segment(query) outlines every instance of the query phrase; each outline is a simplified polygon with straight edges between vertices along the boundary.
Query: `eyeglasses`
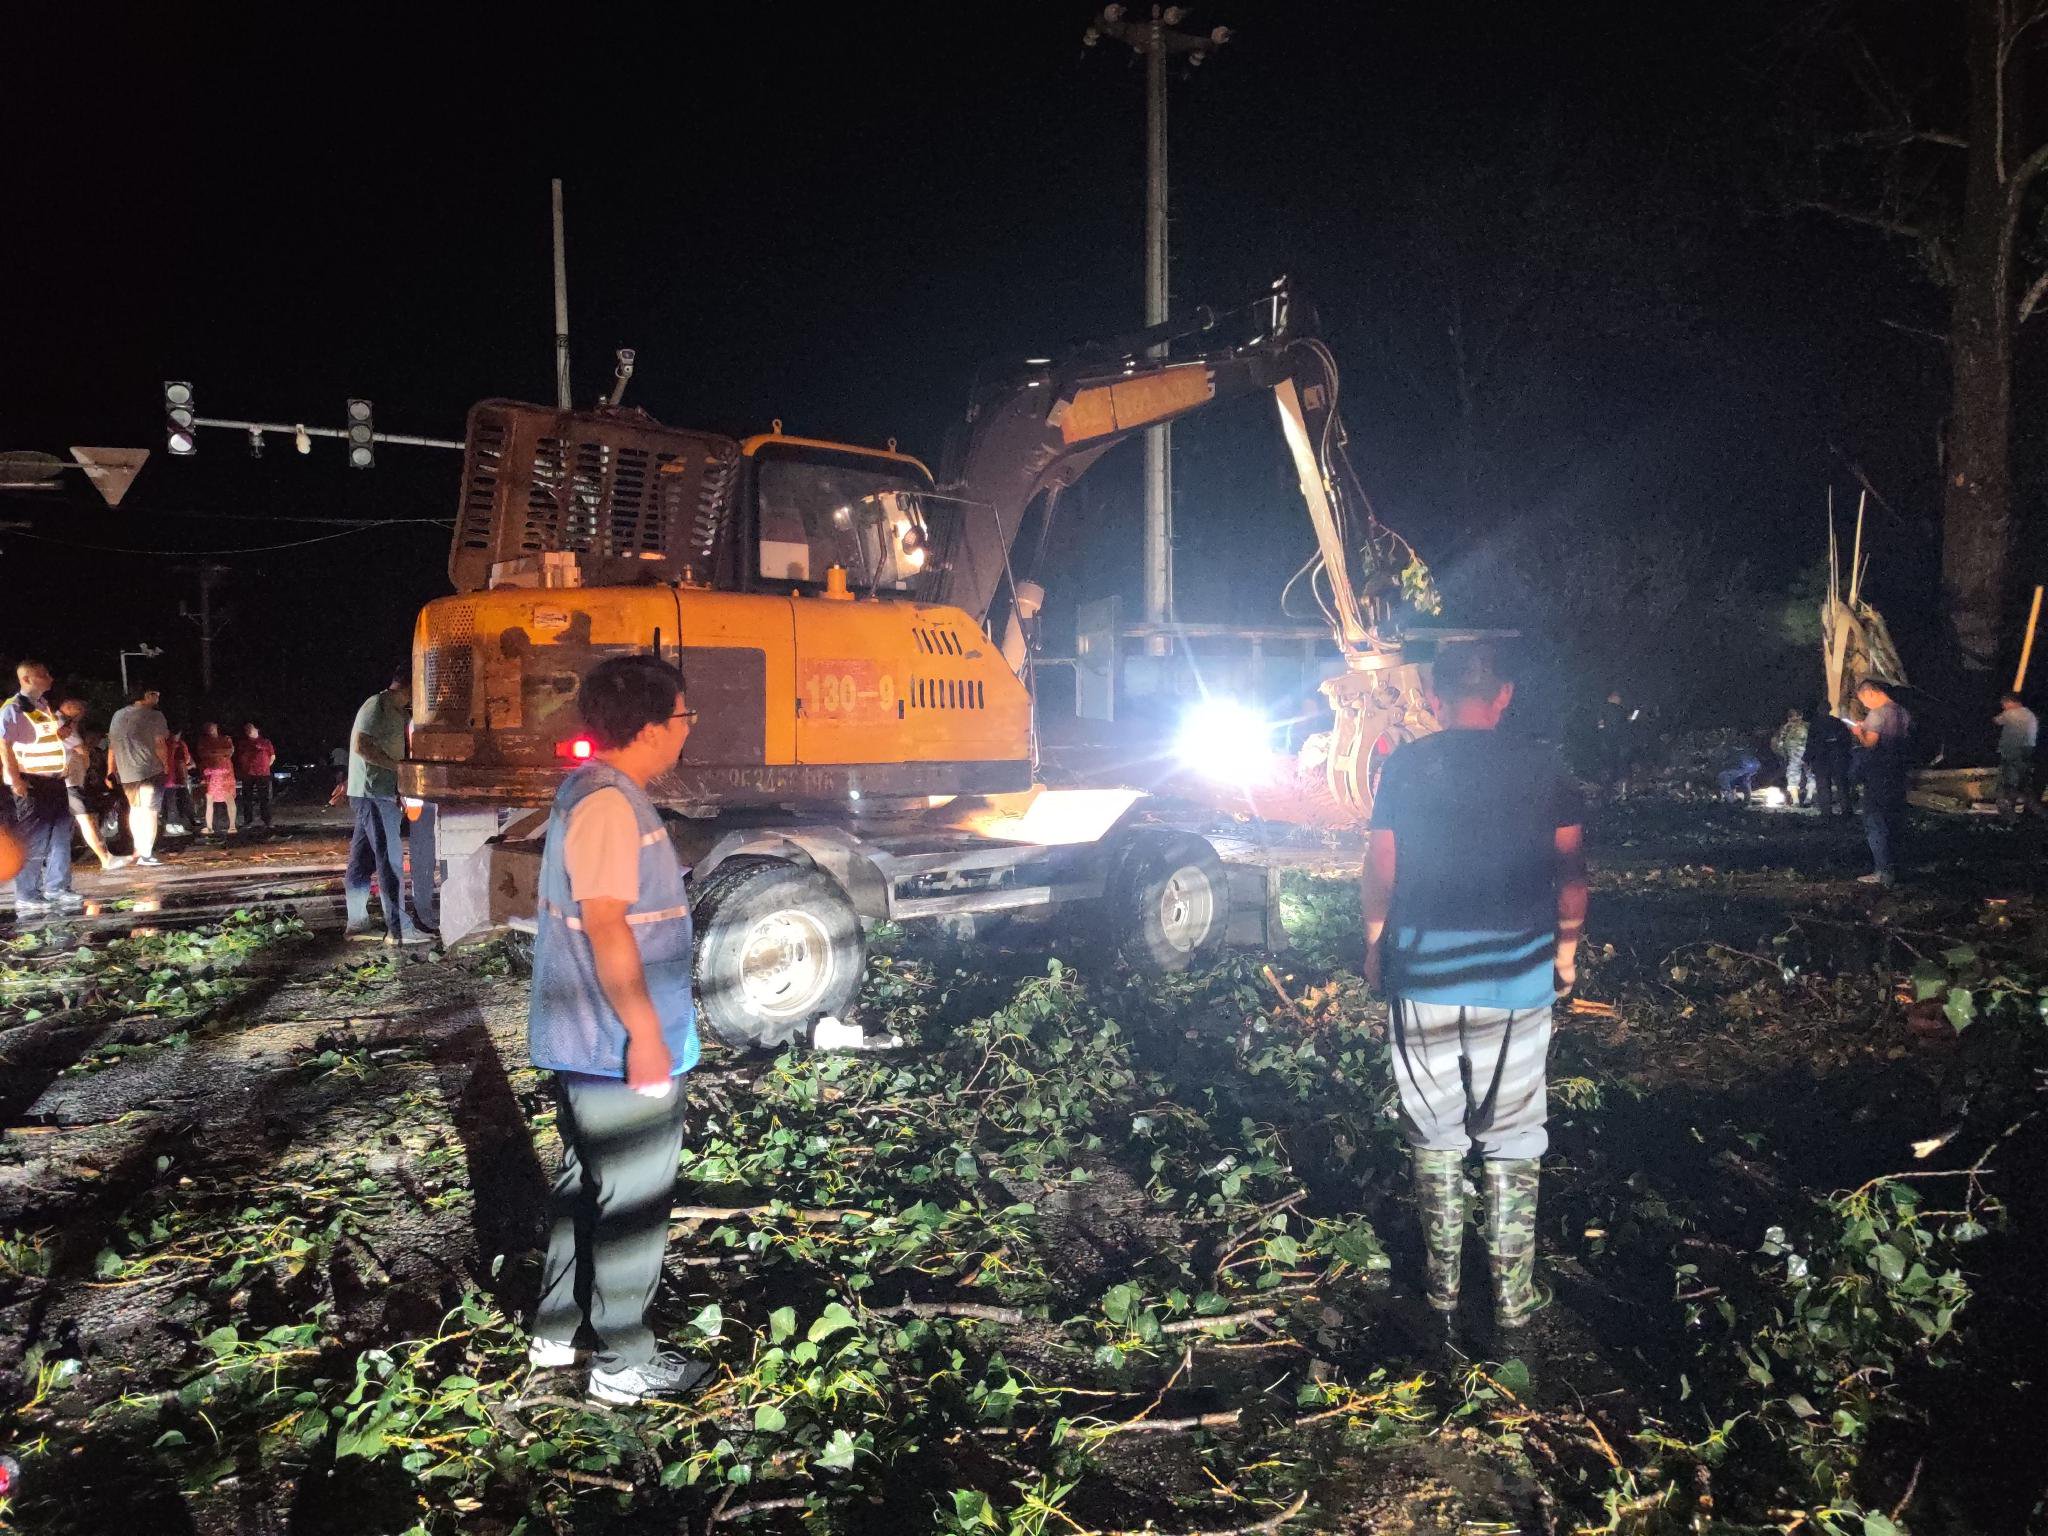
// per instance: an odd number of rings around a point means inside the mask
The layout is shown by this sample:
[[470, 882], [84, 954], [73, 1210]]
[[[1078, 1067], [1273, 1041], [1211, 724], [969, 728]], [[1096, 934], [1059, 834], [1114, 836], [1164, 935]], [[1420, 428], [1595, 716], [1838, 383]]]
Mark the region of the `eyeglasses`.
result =
[[698, 717], [698, 712], [693, 710], [686, 710], [673, 713], [669, 718], [673, 720], [682, 720], [693, 725]]

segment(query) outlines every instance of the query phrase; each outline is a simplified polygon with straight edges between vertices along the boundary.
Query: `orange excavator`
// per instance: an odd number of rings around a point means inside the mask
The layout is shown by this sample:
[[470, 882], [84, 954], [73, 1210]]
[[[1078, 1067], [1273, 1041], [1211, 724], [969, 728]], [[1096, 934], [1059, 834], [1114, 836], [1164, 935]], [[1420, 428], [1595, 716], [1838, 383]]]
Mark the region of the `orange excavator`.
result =
[[[725, 1038], [774, 1045], [848, 1006], [862, 974], [862, 924], [1090, 904], [1134, 962], [1178, 970], [1233, 939], [1262, 940], [1264, 878], [1234, 880], [1205, 839], [1142, 823], [1134, 790], [1052, 790], [1036, 784], [1029, 634], [1043, 591], [1012, 571], [1013, 547], [1027, 518], [1051, 519], [1061, 493], [1125, 437], [1252, 392], [1273, 397], [1318, 542], [1313, 579], [1346, 670], [1324, 687], [1333, 707], [1330, 794], [1363, 812], [1381, 756], [1400, 740], [1431, 729], [1421, 673], [1379, 630], [1399, 589], [1421, 566], [1373, 517], [1344, 453], [1336, 367], [1326, 347], [1297, 329], [1284, 283], [1248, 307], [1026, 363], [976, 390], [940, 476], [908, 454], [771, 432], [743, 439], [668, 427], [615, 404], [569, 411], [494, 399], [471, 410], [450, 571], [456, 594], [429, 604], [415, 626], [413, 728], [402, 792], [436, 807], [445, 872], [440, 902], [444, 937], [529, 917], [541, 825], [559, 779], [593, 750], [574, 709], [577, 681], [606, 656], [645, 651], [678, 664], [699, 721], [674, 772], [650, 787], [694, 876], [700, 1009]], [[1354, 546], [1375, 565], [1363, 599], [1350, 576]], [[1149, 351], [1178, 339], [1190, 355], [1168, 361]], [[1246, 334], [1216, 342], [1231, 321]]]

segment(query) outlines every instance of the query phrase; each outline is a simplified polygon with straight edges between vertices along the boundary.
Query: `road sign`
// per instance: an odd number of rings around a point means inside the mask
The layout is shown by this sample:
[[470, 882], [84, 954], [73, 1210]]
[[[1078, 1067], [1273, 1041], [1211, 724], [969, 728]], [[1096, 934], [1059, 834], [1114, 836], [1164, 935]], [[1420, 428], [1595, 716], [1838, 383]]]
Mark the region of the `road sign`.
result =
[[149, 456], [149, 451], [141, 449], [72, 446], [71, 453], [109, 507], [117, 507]]

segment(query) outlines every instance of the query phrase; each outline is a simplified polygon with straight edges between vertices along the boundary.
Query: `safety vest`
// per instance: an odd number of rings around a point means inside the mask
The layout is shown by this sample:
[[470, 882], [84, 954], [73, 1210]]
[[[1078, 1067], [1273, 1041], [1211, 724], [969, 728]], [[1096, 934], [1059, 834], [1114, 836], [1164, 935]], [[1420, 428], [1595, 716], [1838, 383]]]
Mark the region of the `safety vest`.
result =
[[656, 808], [643, 790], [615, 767], [594, 761], [565, 778], [554, 801], [543, 853], [529, 1012], [529, 1054], [536, 1068], [623, 1079], [627, 1034], [603, 990], [566, 867], [564, 851], [570, 814], [588, 794], [607, 787], [621, 791], [633, 809], [639, 833], [639, 895], [625, 917], [639, 950], [649, 995], [677, 1076], [696, 1066], [700, 1052], [692, 991], [693, 929], [683, 869]]
[[18, 766], [24, 774], [62, 779], [66, 766], [66, 748], [61, 736], [64, 719], [44, 701], [39, 703], [23, 692], [14, 700], [21, 713], [19, 717], [33, 728], [35, 735], [33, 741], [12, 743], [12, 748]]

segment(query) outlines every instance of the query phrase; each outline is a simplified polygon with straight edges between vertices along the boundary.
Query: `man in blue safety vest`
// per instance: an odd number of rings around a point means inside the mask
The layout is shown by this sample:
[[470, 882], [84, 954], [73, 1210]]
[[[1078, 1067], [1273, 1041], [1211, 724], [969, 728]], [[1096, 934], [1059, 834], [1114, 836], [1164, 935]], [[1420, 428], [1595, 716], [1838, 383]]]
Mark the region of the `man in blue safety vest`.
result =
[[708, 1365], [659, 1348], [645, 1315], [660, 1280], [683, 1127], [683, 1077], [699, 1060], [692, 990], [693, 932], [683, 869], [646, 786], [675, 765], [693, 722], [677, 669], [649, 655], [608, 659], [585, 676], [576, 703], [596, 756], [563, 781], [554, 802], [542, 861], [528, 1043], [533, 1064], [554, 1074], [563, 1154], [552, 1198], [552, 1223], [528, 1357], [537, 1367], [571, 1366], [586, 1335], [596, 1344], [587, 1393], [598, 1401], [620, 1405], [684, 1392], [708, 1373]]

